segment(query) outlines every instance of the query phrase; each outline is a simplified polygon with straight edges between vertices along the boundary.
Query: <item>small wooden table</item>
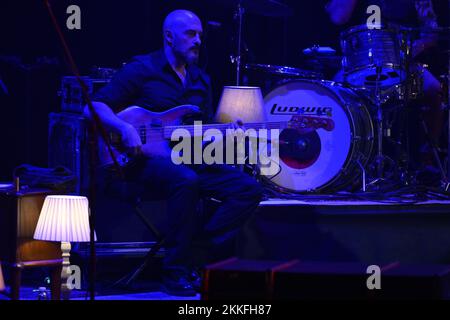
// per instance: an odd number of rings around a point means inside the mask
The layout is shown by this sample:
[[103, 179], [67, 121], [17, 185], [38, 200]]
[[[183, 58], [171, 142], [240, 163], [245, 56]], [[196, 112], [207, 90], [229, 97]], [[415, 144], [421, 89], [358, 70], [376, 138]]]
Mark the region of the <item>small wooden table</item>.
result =
[[12, 191], [0, 190], [0, 260], [5, 268], [10, 268], [11, 272], [10, 280], [11, 292], [11, 299], [16, 300], [20, 299], [21, 274], [23, 269], [34, 267], [51, 267], [51, 296], [53, 300], [59, 300], [61, 295], [61, 284], [62, 254], [59, 242], [48, 242], [33, 239], [34, 232], [37, 224], [42, 206], [46, 196], [53, 193], [49, 190], [28, 189], [20, 192]]

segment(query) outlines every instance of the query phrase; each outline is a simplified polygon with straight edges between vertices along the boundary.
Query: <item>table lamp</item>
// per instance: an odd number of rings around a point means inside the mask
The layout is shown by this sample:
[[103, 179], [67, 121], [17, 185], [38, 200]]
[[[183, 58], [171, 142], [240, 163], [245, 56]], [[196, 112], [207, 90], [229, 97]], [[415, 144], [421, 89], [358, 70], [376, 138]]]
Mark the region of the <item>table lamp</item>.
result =
[[224, 123], [235, 122], [233, 121], [240, 120], [245, 123], [266, 122], [266, 114], [264, 108], [264, 103], [260, 87], [230, 86], [225, 86], [222, 93], [215, 119], [217, 122]]
[[71, 276], [70, 263], [70, 258], [71, 242], [90, 242], [89, 205], [87, 197], [75, 196], [52, 195], [46, 197], [40, 215], [34, 235], [34, 239], [39, 240], [61, 242], [61, 246], [63, 262], [61, 278], [62, 278], [62, 287], [63, 297], [68, 295], [69, 289], [67, 285], [67, 279]]

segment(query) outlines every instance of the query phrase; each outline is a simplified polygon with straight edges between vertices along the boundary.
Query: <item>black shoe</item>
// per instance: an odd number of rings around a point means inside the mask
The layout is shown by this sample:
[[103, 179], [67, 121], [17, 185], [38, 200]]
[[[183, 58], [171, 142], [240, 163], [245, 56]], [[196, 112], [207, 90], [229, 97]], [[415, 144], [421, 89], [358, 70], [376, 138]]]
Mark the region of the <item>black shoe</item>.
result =
[[169, 295], [176, 296], [189, 297], [196, 296], [197, 292], [193, 286], [190, 278], [190, 274], [187, 269], [180, 268], [165, 270], [163, 274], [162, 281], [162, 290]]

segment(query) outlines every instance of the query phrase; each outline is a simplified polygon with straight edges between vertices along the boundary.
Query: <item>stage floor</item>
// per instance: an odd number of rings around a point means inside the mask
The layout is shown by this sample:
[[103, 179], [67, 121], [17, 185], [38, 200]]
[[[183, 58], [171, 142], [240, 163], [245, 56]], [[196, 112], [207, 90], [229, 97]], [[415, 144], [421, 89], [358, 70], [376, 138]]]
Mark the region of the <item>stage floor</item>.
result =
[[432, 200], [409, 203], [397, 201], [379, 201], [357, 200], [300, 200], [278, 199], [271, 199], [260, 202], [260, 207], [281, 206], [301, 206], [305, 205], [310, 206], [405, 206], [409, 205], [422, 206], [446, 206], [450, 209], [450, 200]]
[[[200, 293], [196, 296], [192, 297], [184, 297], [172, 296], [160, 291], [148, 291], [150, 292], [130, 293], [122, 292], [118, 292], [114, 294], [105, 294], [100, 292], [95, 298], [95, 300], [103, 301], [106, 300], [118, 300], [122, 301], [133, 300], [160, 301], [189, 300], [193, 301], [196, 300], [200, 300]], [[21, 287], [21, 300], [38, 300], [37, 292], [32, 292], [38, 288], [31, 287]], [[70, 300], [89, 300], [89, 296], [87, 292], [83, 291], [76, 290], [71, 293]], [[0, 301], [10, 299], [5, 295], [0, 293]]]

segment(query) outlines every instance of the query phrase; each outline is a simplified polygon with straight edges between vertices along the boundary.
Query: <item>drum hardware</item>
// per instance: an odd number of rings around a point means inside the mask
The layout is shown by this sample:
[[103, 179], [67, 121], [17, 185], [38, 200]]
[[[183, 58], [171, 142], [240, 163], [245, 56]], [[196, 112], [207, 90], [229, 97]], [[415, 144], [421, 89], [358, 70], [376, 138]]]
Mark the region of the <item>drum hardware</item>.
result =
[[320, 80], [324, 78], [322, 74], [318, 72], [300, 68], [288, 66], [249, 63], [244, 65], [244, 69], [245, 71], [243, 79], [244, 85], [256, 86], [261, 87], [263, 94], [267, 94], [276, 87], [288, 82], [295, 80], [307, 79]]
[[234, 15], [234, 19], [237, 20], [237, 50], [236, 55], [231, 57], [232, 63], [236, 63], [236, 85], [239, 86], [241, 79], [241, 73], [243, 37], [244, 15], [248, 12], [263, 16], [276, 17], [286, 17], [292, 15], [292, 10], [287, 6], [275, 0], [215, 0], [211, 1], [222, 5], [235, 8], [236, 10]]
[[[405, 63], [408, 72], [406, 81], [404, 102], [405, 106], [413, 100], [421, 97], [423, 84], [423, 74], [428, 66], [424, 65], [418, 67], [417, 70], [411, 71], [411, 52], [413, 35], [417, 35], [426, 33], [431, 34], [437, 39], [441, 39], [448, 42], [450, 28], [445, 27], [441, 28], [436, 26], [420, 28], [405, 28], [401, 30], [402, 35], [406, 42], [404, 50], [406, 58]], [[424, 119], [422, 113], [419, 120], [427, 142], [431, 149], [435, 164], [437, 165], [441, 178], [441, 187], [446, 191], [448, 191], [450, 187], [450, 158], [447, 153], [447, 173], [445, 170], [439, 155], [440, 149], [436, 140], [432, 139], [429, 133], [429, 129]], [[450, 92], [447, 81], [447, 87], [444, 91], [445, 84], [441, 83], [442, 93], [444, 93], [442, 101], [443, 104], [448, 103], [445, 99], [445, 93]], [[448, 78], [450, 78], [450, 50], [446, 52], [449, 60], [448, 68]], [[450, 131], [449, 131], [448, 144], [449, 151], [450, 149]], [[449, 130], [450, 127], [450, 118], [449, 118]]]
[[303, 54], [305, 60], [305, 64], [314, 71], [323, 75], [320, 79], [332, 79], [334, 74], [341, 68], [342, 64], [342, 56], [338, 56], [336, 53], [336, 50], [330, 47], [326, 47], [317, 45], [307, 48], [302, 51], [302, 56]]
[[365, 192], [367, 191], [367, 187], [366, 180], [367, 173], [365, 168], [363, 164], [361, 163], [359, 159], [356, 162], [360, 168], [361, 172], [362, 182], [362, 191]]
[[369, 183], [369, 185], [373, 185], [377, 183], [381, 182], [385, 180], [384, 164], [387, 160], [391, 161], [393, 160], [384, 155], [383, 151], [384, 125], [383, 111], [382, 107], [381, 96], [381, 91], [380, 84], [382, 80], [382, 71], [383, 69], [382, 62], [377, 62], [376, 67], [375, 93], [376, 109], [376, 118], [377, 140], [377, 155], [375, 158], [374, 162], [376, 166], [376, 176], [374, 180]]
[[307, 48], [303, 50], [303, 54], [307, 55], [308, 56], [315, 56], [313, 57], [322, 56], [333, 56], [336, 54], [336, 50], [330, 47], [323, 47], [318, 45], [314, 45], [313, 47]]
[[235, 9], [239, 5], [246, 10], [246, 12], [257, 15], [269, 17], [287, 17], [293, 15], [293, 10], [288, 6], [278, 1], [274, 0], [209, 0], [208, 3], [213, 3]]
[[425, 121], [422, 116], [420, 120], [420, 121], [423, 131], [424, 129], [425, 136], [429, 145], [431, 148], [433, 155], [435, 161], [438, 166], [441, 175], [442, 181], [448, 184], [448, 179], [447, 181], [446, 173], [439, 156], [439, 148], [435, 141], [430, 136], [428, 127], [425, 122]]
[[[448, 60], [448, 71], [445, 84], [446, 84], [446, 89], [448, 90], [444, 90], [445, 94], [444, 95], [444, 102], [446, 98], [447, 105], [448, 117], [448, 127], [447, 148], [447, 183], [443, 183], [445, 190], [445, 191], [449, 191], [450, 185], [449, 180], [450, 182], [450, 50], [447, 50], [446, 52]], [[450, 27], [445, 33], [447, 36], [447, 42], [448, 40]], [[449, 2], [449, 9], [450, 7], [450, 0]]]
[[243, 2], [239, 1], [237, 5], [237, 10], [235, 18], [238, 19], [238, 34], [237, 41], [238, 41], [236, 61], [236, 85], [239, 86], [240, 84], [241, 62], [241, 54], [242, 34], [243, 19], [244, 13], [244, 9], [241, 4]]
[[323, 78], [322, 74], [317, 72], [299, 68], [287, 66], [274, 65], [268, 64], [253, 64], [245, 64], [244, 69], [246, 70], [279, 77], [282, 79], [316, 79], [318, 80]]

